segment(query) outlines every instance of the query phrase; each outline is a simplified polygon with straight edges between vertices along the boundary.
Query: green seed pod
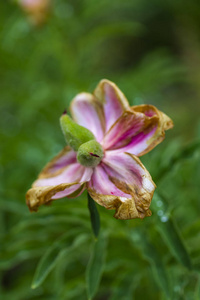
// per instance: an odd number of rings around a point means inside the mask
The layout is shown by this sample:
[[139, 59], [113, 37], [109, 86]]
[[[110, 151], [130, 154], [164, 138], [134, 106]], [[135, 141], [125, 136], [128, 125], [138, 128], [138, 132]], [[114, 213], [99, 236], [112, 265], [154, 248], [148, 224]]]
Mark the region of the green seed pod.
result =
[[77, 124], [68, 116], [66, 112], [64, 112], [60, 119], [60, 124], [67, 143], [74, 151], [78, 151], [78, 149], [82, 144], [95, 139], [95, 138], [92, 132], [86, 128]]
[[82, 165], [88, 167], [93, 167], [97, 166], [100, 162], [104, 155], [104, 153], [101, 145], [95, 140], [91, 140], [81, 145], [78, 150], [77, 157], [78, 162]]

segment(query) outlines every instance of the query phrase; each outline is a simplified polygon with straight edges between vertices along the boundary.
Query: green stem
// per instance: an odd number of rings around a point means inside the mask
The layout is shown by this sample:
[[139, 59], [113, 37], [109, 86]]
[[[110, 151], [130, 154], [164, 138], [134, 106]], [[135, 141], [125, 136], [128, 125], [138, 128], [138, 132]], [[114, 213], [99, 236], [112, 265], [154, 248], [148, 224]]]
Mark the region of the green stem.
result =
[[89, 194], [88, 192], [88, 207], [90, 212], [91, 224], [93, 232], [96, 238], [97, 238], [100, 230], [100, 218], [96, 205], [94, 201]]

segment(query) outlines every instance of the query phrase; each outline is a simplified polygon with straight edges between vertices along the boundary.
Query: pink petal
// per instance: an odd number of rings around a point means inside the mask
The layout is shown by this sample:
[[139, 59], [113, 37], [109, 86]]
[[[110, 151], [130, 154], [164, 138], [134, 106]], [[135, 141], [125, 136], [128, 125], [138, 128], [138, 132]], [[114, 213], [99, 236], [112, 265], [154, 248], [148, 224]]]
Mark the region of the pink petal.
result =
[[94, 92], [95, 97], [103, 104], [104, 110], [106, 129], [106, 133], [110, 128], [122, 114], [123, 112], [129, 108], [129, 104], [127, 100], [124, 95], [116, 85], [110, 81], [103, 79], [105, 80], [101, 80]]
[[85, 127], [91, 131], [93, 133], [99, 143], [103, 138], [105, 129], [104, 128], [104, 118], [102, 105], [98, 102], [92, 94], [86, 93], [81, 93], [76, 96], [73, 100], [72, 104], [71, 105], [71, 113], [73, 117], [74, 120], [80, 125]]
[[85, 187], [84, 183], [90, 180], [93, 170], [92, 168], [86, 168], [78, 163], [77, 162], [72, 150], [68, 147], [67, 147], [49, 163], [47, 165], [40, 174], [38, 179], [34, 182], [31, 189], [27, 192], [26, 197], [28, 206], [31, 211], [35, 211], [40, 205], [49, 203], [52, 200], [60, 198], [67, 196], [72, 197], [79, 195], [83, 191]]
[[[76, 178], [78, 179], [72, 182], [76, 182], [75, 181], [79, 182], [79, 184], [74, 184], [74, 185], [67, 188], [63, 191], [57, 193], [51, 198], [53, 199], [57, 199], [62, 198], [66, 196], [72, 197], [74, 196], [70, 194], [72, 194], [76, 191], [81, 188], [82, 184], [90, 180], [91, 176], [93, 172], [93, 169], [91, 168], [87, 168], [83, 167], [82, 171], [82, 173], [80, 168], [79, 167], [80, 175], [79, 173], [79, 178]], [[83, 190], [82, 188], [76, 195], [76, 197], [80, 195], [83, 191], [85, 188], [85, 186]], [[82, 174], [81, 179], [80, 176], [81, 174]]]
[[173, 125], [171, 119], [151, 105], [142, 105], [140, 106], [133, 106], [130, 110], [125, 112], [115, 123], [110, 129], [102, 142], [104, 149], [109, 150], [114, 150], [120, 153], [127, 152], [139, 156], [143, 155], [148, 152], [152, 149], [164, 139], [165, 135], [165, 130], [170, 129]]
[[89, 181], [93, 172], [93, 169], [82, 166], [78, 163], [74, 163], [66, 167], [62, 173], [56, 176], [52, 177], [39, 179], [34, 182], [33, 187], [46, 187], [57, 186], [63, 184], [72, 184], [74, 185], [69, 185], [66, 189], [55, 194], [52, 198], [52, 199], [56, 199], [64, 197], [73, 193], [80, 188], [83, 183]]
[[138, 158], [130, 154], [124, 153], [117, 154], [115, 151], [107, 151], [101, 165], [97, 166], [90, 180], [87, 185], [88, 191], [93, 199], [98, 203], [108, 209], [116, 209], [115, 217], [121, 219], [143, 218], [150, 215], [151, 213], [149, 209], [150, 203], [155, 189], [155, 185], [152, 180], [150, 175]]
[[76, 163], [69, 165], [62, 173], [54, 177], [39, 179], [38, 180], [34, 182], [33, 187], [39, 187], [56, 186], [61, 184], [65, 184], [78, 183], [68, 187], [63, 191], [57, 193], [51, 198], [54, 199], [62, 198], [73, 193], [78, 189], [80, 188], [83, 183], [89, 181], [91, 177], [93, 170], [92, 168], [87, 168], [83, 166], [82, 167], [79, 163]]
[[102, 161], [105, 167], [107, 174], [111, 177], [115, 177], [117, 180], [125, 182], [126, 184], [135, 186], [135, 187], [144, 189], [148, 192], [150, 192], [154, 191], [155, 187], [155, 186], [150, 175], [141, 162], [138, 158], [130, 154], [126, 153], [117, 153], [114, 151], [107, 151], [103, 160], [104, 161]]
[[40, 178], [44, 178], [48, 177], [52, 175], [53, 176], [58, 172], [63, 171], [61, 170], [69, 165], [77, 162], [76, 155], [76, 153], [68, 146], [66, 146], [62, 151], [47, 164], [40, 174]]
[[139, 113], [135, 113], [131, 111], [127, 111], [122, 114], [122, 115], [110, 129], [105, 136], [104, 140], [102, 142], [103, 147], [105, 150], [110, 149], [116, 149], [120, 148], [124, 145], [128, 144], [131, 140], [132, 137], [136, 135], [144, 128], [145, 122], [145, 117], [143, 114]]
[[94, 189], [97, 194], [110, 195], [114, 195], [114, 196], [130, 198], [131, 196], [118, 189], [114, 184], [110, 181], [109, 176], [106, 171], [103, 164], [101, 164], [96, 167], [92, 175], [90, 182], [88, 183], [88, 187]]
[[[157, 130], [157, 126], [156, 126], [152, 128], [150, 132], [144, 133], [146, 132], [141, 132], [132, 138], [129, 144], [125, 146], [120, 148], [121, 149], [116, 150], [116, 152], [127, 152], [133, 154], [137, 156], [140, 156], [148, 152], [149, 151], [145, 151], [149, 148], [149, 143], [150, 139], [154, 138], [156, 130]], [[158, 143], [154, 144], [154, 147], [159, 143], [162, 141], [158, 139], [155, 141]]]
[[34, 182], [33, 186], [51, 186], [58, 185], [64, 183], [71, 183], [79, 181], [83, 174], [85, 170], [85, 168], [78, 163], [75, 163], [68, 165], [59, 175], [51, 177], [39, 179]]
[[[68, 187], [62, 191], [58, 192], [57, 191], [55, 195], [51, 197], [52, 201], [54, 199], [58, 199], [63, 198], [68, 196], [68, 198], [73, 198], [73, 194], [77, 191], [79, 192], [76, 193], [76, 197], [80, 195], [85, 189], [85, 185], [83, 188], [82, 185], [83, 184], [75, 184], [73, 185]], [[80, 192], [79, 190], [80, 188]]]

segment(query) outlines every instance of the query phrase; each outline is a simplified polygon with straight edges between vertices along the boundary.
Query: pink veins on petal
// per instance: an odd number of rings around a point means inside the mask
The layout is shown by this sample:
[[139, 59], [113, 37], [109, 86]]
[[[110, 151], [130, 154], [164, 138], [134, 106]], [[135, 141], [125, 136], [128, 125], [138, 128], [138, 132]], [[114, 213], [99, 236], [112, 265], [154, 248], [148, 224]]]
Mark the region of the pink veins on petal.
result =
[[[77, 153], [67, 145], [55, 158], [48, 163], [26, 194], [27, 204], [31, 211], [36, 211], [40, 205], [45, 204], [62, 197], [73, 198], [79, 195], [86, 189], [94, 201], [108, 209], [115, 209], [115, 217], [121, 219], [143, 218], [152, 214], [149, 208], [155, 188], [155, 185], [149, 173], [141, 162], [138, 157], [147, 153], [151, 150], [165, 138], [165, 131], [173, 127], [173, 123], [171, 119], [152, 105], [142, 105], [130, 107], [126, 98], [116, 85], [108, 80], [104, 79], [98, 85], [93, 94], [85, 93], [78, 94], [73, 100], [70, 107], [71, 114], [76, 123], [87, 128], [94, 134], [95, 138], [101, 145], [104, 151], [104, 156], [100, 162], [96, 167], [86, 167], [80, 164], [77, 160]], [[95, 152], [90, 152], [90, 156], [99, 157]]]

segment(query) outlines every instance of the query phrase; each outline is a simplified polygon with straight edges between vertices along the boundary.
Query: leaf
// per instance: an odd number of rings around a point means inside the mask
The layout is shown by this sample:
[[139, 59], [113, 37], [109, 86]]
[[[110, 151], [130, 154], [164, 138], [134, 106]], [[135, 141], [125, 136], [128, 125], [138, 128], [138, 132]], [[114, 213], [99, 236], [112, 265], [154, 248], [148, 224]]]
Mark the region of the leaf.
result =
[[107, 241], [107, 239], [105, 235], [101, 235], [98, 239], [94, 241], [94, 245], [93, 249], [86, 271], [86, 281], [88, 298], [89, 300], [93, 299], [93, 298], [97, 291], [100, 282], [104, 267], [106, 251]]
[[199, 300], [200, 298], [200, 276], [198, 276], [197, 284], [196, 285], [195, 289], [194, 300]]
[[[82, 279], [82, 276], [74, 277], [67, 280], [67, 286], [66, 283], [66, 270], [70, 268], [75, 264], [76, 264], [79, 259], [82, 255], [83, 251], [85, 251], [88, 247], [88, 240], [91, 240], [91, 235], [87, 234], [82, 234], [75, 239], [71, 247], [66, 248], [61, 251], [57, 260], [57, 261], [53, 276], [53, 284], [55, 288], [57, 298], [60, 299], [64, 299], [66, 294], [67, 294], [67, 298], [71, 299], [70, 296], [70, 292], [71, 288], [72, 288], [71, 292], [78, 295], [81, 291], [81, 293], [85, 292], [85, 283]], [[76, 289], [73, 288], [71, 286], [73, 280], [80, 282], [77, 285]]]
[[186, 248], [179, 230], [175, 222], [172, 217], [167, 210], [168, 210], [168, 204], [164, 198], [159, 194], [155, 192], [154, 197], [154, 201], [153, 207], [156, 212], [158, 217], [157, 218], [156, 226], [158, 230], [161, 234], [164, 240], [169, 248], [171, 252], [179, 262], [187, 268], [192, 270], [192, 265], [191, 261], [190, 256]]
[[[75, 247], [77, 247], [77, 243], [79, 246], [79, 241], [76, 240], [81, 238], [80, 236], [71, 244], [68, 239], [72, 236], [74, 235], [74, 231], [65, 235], [55, 242], [53, 244], [42, 257], [39, 262], [35, 272], [31, 287], [34, 289], [40, 286], [47, 276], [52, 270], [56, 265], [58, 260], [59, 260], [60, 256], [62, 256], [64, 251], [65, 252], [71, 250]], [[66, 246], [68, 246], [67, 250]]]
[[50, 248], [45, 254], [40, 261], [38, 265], [32, 282], [31, 288], [34, 289], [41, 285], [44, 280], [50, 272], [55, 266], [58, 255], [59, 250], [58, 245], [53, 245], [55, 246], [51, 247]]
[[96, 237], [98, 237], [99, 232], [100, 228], [100, 217], [97, 209], [96, 206], [95, 202], [88, 193], [88, 206], [90, 213], [91, 223], [93, 232]]
[[168, 300], [169, 298], [170, 300], [170, 292], [168, 275], [164, 264], [162, 258], [160, 254], [156, 248], [150, 241], [146, 236], [147, 234], [146, 230], [145, 232], [140, 231], [139, 233], [133, 232], [131, 234], [132, 241], [134, 242], [134, 246], [137, 245], [140, 247], [144, 256], [149, 262], [151, 266], [154, 277], [157, 283], [160, 287], [161, 289], [164, 293]]
[[16, 214], [27, 216], [28, 215], [28, 211], [25, 206], [26, 205], [23, 205], [19, 203], [9, 200], [11, 199], [7, 199], [5, 200], [1, 199], [0, 204], [0, 208], [2, 212], [2, 210], [5, 211], [10, 212]]
[[133, 295], [135, 291], [135, 290], [139, 284], [139, 282], [141, 275], [135, 276], [133, 276], [133, 274], [124, 272], [126, 273], [121, 275], [120, 279], [118, 275], [116, 283], [116, 288], [113, 288], [112, 290], [112, 294], [111, 298], [108, 299], [112, 300], [131, 300], [133, 299]]
[[20, 263], [26, 261], [24, 260], [32, 259], [41, 255], [42, 249], [40, 248], [36, 248], [38, 249], [20, 250], [16, 253], [9, 253], [7, 258], [6, 254], [4, 255], [1, 254], [0, 261], [0, 269], [8, 269], [20, 264]]
[[193, 156], [193, 155], [200, 147], [200, 140], [198, 139], [190, 143], [175, 153], [173, 157], [171, 159], [168, 165], [162, 168], [159, 173], [157, 178], [155, 178], [156, 183], [157, 182], [160, 181], [170, 172], [171, 172], [175, 165], [181, 161], [189, 158]]
[[161, 221], [161, 224], [158, 225], [158, 229], [160, 232], [162, 236], [172, 253], [180, 263], [190, 270], [192, 269], [192, 265], [190, 257], [188, 252], [185, 246], [182, 238], [178, 228], [174, 221], [171, 217], [166, 217], [165, 222]]

